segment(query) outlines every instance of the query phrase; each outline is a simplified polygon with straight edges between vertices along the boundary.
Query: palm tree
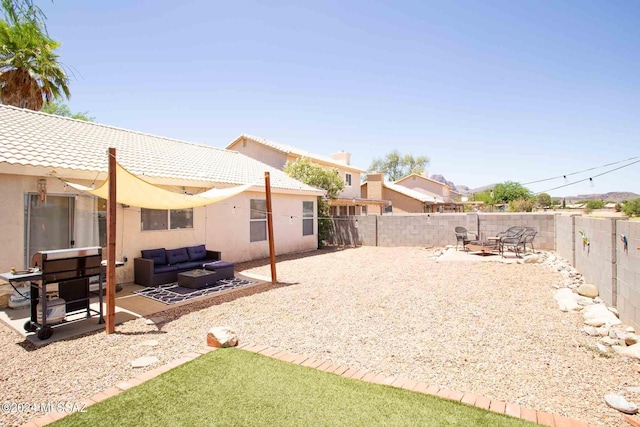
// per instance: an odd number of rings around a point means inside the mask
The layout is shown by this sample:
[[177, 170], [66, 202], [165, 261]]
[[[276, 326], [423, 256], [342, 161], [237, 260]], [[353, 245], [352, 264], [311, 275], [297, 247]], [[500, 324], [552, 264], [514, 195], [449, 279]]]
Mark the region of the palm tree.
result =
[[53, 51], [61, 45], [51, 38], [42, 28], [41, 21], [26, 13], [18, 13], [11, 6], [11, 1], [2, 0], [6, 21], [0, 21], [0, 96], [2, 103], [28, 109], [39, 111], [42, 107], [44, 101], [50, 101], [63, 95], [68, 99], [70, 95], [68, 84], [69, 80], [62, 66], [58, 61], [59, 56]]

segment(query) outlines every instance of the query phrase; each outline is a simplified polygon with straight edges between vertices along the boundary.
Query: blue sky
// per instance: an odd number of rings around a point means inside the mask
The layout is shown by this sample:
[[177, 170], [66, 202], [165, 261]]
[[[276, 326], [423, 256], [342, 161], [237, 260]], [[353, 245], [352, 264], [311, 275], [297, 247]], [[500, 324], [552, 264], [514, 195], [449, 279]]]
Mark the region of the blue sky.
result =
[[[70, 108], [74, 111], [87, 111], [101, 123], [223, 148], [241, 133], [256, 135], [324, 155], [343, 150], [351, 152], [353, 165], [366, 169], [373, 159], [393, 150], [430, 157], [429, 173], [439, 173], [455, 183], [475, 187], [508, 180], [527, 182], [553, 177], [640, 155], [640, 28], [640, 3], [632, 1], [419, 1], [413, 2], [339, 1], [317, 2], [107, 1], [55, 0], [38, 2], [46, 13], [49, 33], [64, 44], [59, 50], [62, 61], [72, 73]], [[640, 194], [640, 162], [594, 179], [593, 186], [583, 183], [550, 192], [555, 196], [630, 190]], [[527, 186], [537, 192], [565, 184], [564, 179]], [[605, 172], [614, 166], [569, 177], [570, 182]]]

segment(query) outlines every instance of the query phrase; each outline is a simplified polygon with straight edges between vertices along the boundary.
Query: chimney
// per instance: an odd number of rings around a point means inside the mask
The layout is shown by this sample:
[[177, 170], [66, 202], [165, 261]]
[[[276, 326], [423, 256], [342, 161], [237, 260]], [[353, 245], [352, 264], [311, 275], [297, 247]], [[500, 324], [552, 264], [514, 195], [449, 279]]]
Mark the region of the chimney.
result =
[[380, 173], [368, 173], [367, 176], [367, 193], [366, 198], [381, 200], [383, 200], [383, 188], [384, 174]]
[[343, 151], [339, 151], [341, 152], [331, 154], [331, 158], [337, 162], [347, 165], [350, 165], [350, 159], [351, 153]]

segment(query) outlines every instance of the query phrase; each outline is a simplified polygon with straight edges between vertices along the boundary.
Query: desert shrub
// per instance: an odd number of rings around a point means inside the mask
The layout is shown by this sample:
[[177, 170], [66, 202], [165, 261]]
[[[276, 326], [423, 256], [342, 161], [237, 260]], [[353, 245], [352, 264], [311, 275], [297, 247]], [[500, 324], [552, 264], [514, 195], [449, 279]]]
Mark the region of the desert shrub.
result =
[[636, 199], [625, 202], [622, 207], [622, 211], [628, 216], [632, 217], [633, 216], [640, 216], [640, 198], [636, 198]]
[[535, 204], [534, 200], [527, 198], [521, 198], [511, 201], [509, 204], [510, 211], [515, 212], [530, 212], [534, 209]]

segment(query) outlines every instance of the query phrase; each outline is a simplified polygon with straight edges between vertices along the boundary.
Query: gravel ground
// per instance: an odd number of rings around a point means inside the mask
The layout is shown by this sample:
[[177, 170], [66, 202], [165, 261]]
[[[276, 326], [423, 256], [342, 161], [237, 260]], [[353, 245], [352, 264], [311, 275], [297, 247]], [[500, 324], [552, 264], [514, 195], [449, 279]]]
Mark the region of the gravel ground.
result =
[[[602, 396], [613, 391], [624, 395], [630, 400], [639, 399], [626, 389], [640, 384], [632, 362], [619, 356], [604, 357], [589, 347], [597, 341], [581, 333], [581, 315], [559, 311], [553, 299], [553, 286], [564, 281], [558, 273], [538, 264], [467, 263], [458, 261], [435, 262], [431, 249], [363, 247], [358, 249], [328, 250], [278, 258], [279, 286], [261, 285], [161, 313], [163, 323], [148, 326], [143, 318], [117, 326], [115, 335], [97, 333], [35, 349], [4, 325], [0, 323], [0, 402], [77, 402], [155, 366], [134, 370], [129, 363], [140, 356], [157, 356], [164, 365], [186, 352], [202, 348], [208, 328], [227, 324], [236, 330], [241, 341], [263, 344], [359, 369], [411, 379], [497, 399], [606, 426], [624, 425], [621, 414], [605, 405]], [[20, 424], [41, 413], [0, 413], [0, 425]], [[237, 269], [269, 277], [268, 260], [237, 265]], [[156, 339], [160, 344], [152, 348], [142, 343]]]

